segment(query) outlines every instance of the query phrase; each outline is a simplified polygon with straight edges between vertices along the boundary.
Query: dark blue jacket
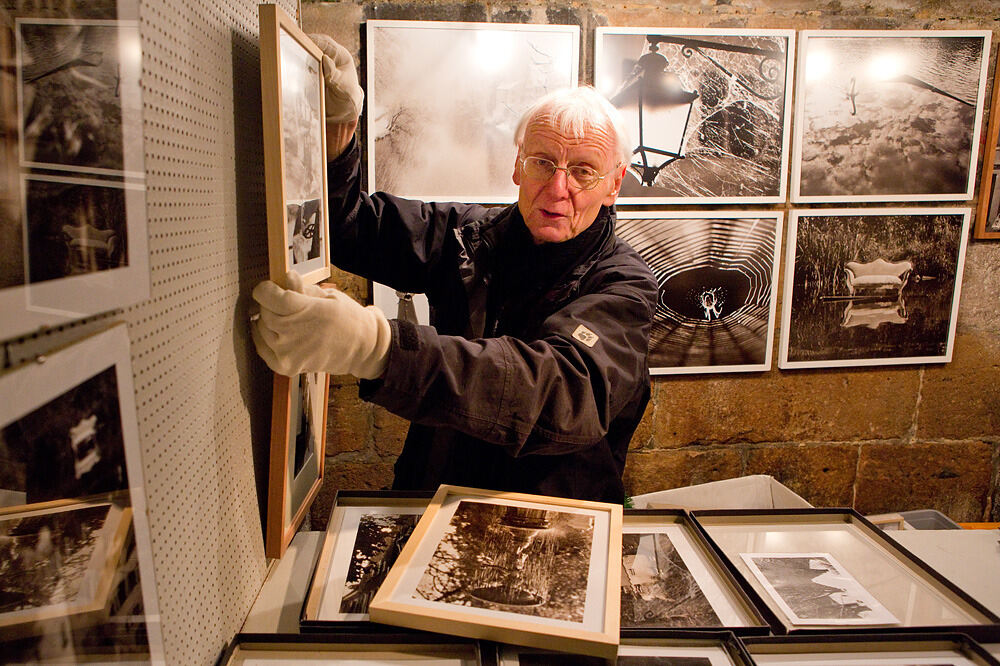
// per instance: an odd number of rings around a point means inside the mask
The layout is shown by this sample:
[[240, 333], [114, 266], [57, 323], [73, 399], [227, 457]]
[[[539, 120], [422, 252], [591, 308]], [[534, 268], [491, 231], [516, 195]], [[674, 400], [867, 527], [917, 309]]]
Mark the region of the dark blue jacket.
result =
[[386, 370], [381, 379], [361, 382], [361, 396], [412, 423], [395, 468], [394, 489], [433, 490], [441, 483], [620, 503], [624, 495], [622, 476], [629, 443], [649, 400], [648, 343], [657, 290], [653, 275], [638, 254], [614, 235], [615, 211], [604, 208], [590, 229], [568, 243], [533, 245], [516, 205], [492, 208], [476, 205], [418, 202], [380, 193], [369, 196], [360, 190], [360, 160], [356, 144], [328, 167], [332, 262], [340, 268], [406, 292], [426, 293], [430, 306], [432, 327], [392, 320], [393, 337]]

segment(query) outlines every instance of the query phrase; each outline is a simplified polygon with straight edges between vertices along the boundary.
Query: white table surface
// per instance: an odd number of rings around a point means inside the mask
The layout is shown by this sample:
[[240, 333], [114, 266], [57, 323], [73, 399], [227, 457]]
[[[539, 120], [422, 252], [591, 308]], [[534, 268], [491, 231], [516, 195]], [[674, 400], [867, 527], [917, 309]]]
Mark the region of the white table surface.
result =
[[[906, 549], [950, 580], [994, 613], [1000, 614], [1000, 530], [904, 530], [885, 532], [894, 538]], [[324, 532], [313, 531], [296, 533], [284, 556], [274, 563], [241, 630], [248, 633], [299, 633], [298, 622], [314, 564], [320, 548]], [[1000, 660], [1000, 643], [984, 646]]]

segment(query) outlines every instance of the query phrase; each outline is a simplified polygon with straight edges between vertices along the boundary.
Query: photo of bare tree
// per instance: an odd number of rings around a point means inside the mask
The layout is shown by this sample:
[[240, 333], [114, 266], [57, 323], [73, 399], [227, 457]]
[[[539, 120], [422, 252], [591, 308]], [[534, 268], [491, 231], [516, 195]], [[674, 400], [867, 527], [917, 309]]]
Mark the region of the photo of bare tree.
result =
[[621, 594], [621, 627], [670, 627], [674, 628], [695, 627], [721, 627], [722, 623], [704, 593], [666, 533], [629, 533], [623, 535]]
[[742, 558], [754, 576], [793, 624], [828, 625], [895, 624], [900, 621], [887, 609], [828, 553], [740, 553]]
[[970, 214], [968, 208], [888, 209], [793, 211], [790, 223], [779, 367], [811, 367], [891, 364], [950, 361], [958, 306]]
[[650, 342], [649, 370], [654, 374], [764, 371], [770, 368], [775, 322], [781, 219], [780, 213], [718, 211], [710, 214], [634, 212], [619, 212], [616, 233], [636, 250], [653, 271], [659, 290]]
[[775, 202], [783, 200], [787, 173], [790, 111], [785, 105], [791, 94], [791, 69], [789, 56], [794, 50], [794, 31], [785, 30], [760, 30], [637, 28], [597, 28], [595, 52], [595, 85], [624, 115], [632, 134], [634, 155], [621, 190], [620, 203], [704, 203]]
[[971, 198], [975, 178], [990, 32], [986, 31], [805, 31], [800, 35], [792, 187], [792, 200], [802, 202], [843, 201], [906, 201], [965, 200]]
[[459, 504], [416, 589], [416, 594], [427, 600], [576, 622], [583, 622], [594, 526], [592, 517], [576, 513], [526, 508], [463, 500]]
[[[521, 24], [367, 20], [367, 88], [368, 188], [426, 200], [449, 200], [499, 203], [514, 201], [518, 192], [511, 178], [516, 158], [513, 136], [517, 121], [532, 102], [551, 91], [576, 85], [579, 56], [579, 27], [571, 26]], [[448, 94], [460, 87], [461, 94]]]
[[411, 534], [420, 516], [413, 514], [395, 514], [371, 513], [361, 517], [358, 526], [352, 555], [346, 577], [344, 594], [341, 599], [340, 613], [368, 613], [368, 605]]

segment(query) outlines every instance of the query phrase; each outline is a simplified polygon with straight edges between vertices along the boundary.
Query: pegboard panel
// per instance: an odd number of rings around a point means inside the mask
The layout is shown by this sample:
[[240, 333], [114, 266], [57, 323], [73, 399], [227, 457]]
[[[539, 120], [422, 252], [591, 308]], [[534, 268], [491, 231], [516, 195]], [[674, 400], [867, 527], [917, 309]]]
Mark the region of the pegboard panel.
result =
[[[267, 256], [261, 118], [257, 2], [250, 0], [144, 0], [139, 7], [143, 55], [142, 92], [151, 288], [150, 299], [124, 311], [122, 318], [128, 323], [164, 651], [168, 664], [213, 664], [224, 644], [240, 629], [266, 574], [261, 521], [268, 455], [271, 374], [254, 353], [249, 334], [247, 309], [250, 291], [267, 273]], [[279, 3], [293, 16], [299, 15], [296, 1]]]

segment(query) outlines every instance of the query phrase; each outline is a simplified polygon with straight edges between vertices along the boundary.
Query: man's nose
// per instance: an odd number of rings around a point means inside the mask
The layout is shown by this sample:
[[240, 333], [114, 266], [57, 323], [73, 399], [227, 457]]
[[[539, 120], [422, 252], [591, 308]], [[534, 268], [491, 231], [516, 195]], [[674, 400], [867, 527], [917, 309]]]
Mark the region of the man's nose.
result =
[[557, 168], [546, 184], [546, 188], [561, 197], [565, 197], [569, 195], [570, 189], [568, 172], [565, 168]]

